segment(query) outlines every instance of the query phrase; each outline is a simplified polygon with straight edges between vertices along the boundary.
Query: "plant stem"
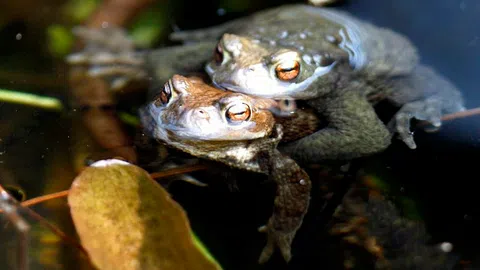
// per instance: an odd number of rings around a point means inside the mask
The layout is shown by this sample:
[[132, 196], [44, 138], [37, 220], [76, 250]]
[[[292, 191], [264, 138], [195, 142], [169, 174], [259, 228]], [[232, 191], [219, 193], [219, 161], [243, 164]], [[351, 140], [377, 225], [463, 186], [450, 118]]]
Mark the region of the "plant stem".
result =
[[27, 93], [4, 89], [0, 89], [0, 102], [6, 102], [26, 105], [54, 111], [60, 111], [64, 110], [64, 106], [60, 100], [52, 97], [48, 97]]

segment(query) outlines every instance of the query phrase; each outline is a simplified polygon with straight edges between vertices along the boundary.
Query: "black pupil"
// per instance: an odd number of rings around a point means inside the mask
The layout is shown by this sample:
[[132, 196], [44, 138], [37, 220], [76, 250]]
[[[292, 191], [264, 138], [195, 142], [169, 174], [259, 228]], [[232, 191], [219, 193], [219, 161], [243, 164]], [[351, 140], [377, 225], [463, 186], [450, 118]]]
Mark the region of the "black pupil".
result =
[[165, 87], [162, 92], [161, 99], [162, 97], [162, 101], [165, 105], [165, 103], [169, 103], [168, 102], [171, 97], [171, 92], [169, 87]]
[[218, 45], [215, 50], [215, 55], [214, 55], [216, 63], [219, 64], [223, 62], [223, 53], [221, 48], [220, 45]]
[[165, 85], [158, 97], [155, 103], [156, 106], [159, 106], [167, 104], [171, 97], [171, 91], [168, 85]]

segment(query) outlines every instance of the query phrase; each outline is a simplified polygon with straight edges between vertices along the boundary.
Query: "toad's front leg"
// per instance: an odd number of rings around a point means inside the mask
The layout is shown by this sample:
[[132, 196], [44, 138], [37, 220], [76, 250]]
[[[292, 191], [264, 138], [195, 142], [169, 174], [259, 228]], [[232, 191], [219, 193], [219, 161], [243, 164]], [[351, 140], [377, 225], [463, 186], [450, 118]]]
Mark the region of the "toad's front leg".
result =
[[328, 121], [328, 126], [308, 136], [280, 147], [281, 151], [287, 154], [295, 160], [302, 163], [318, 163], [325, 160], [347, 160], [364, 156], [382, 151], [390, 145], [391, 141], [391, 134], [378, 117], [372, 106], [364, 95], [359, 90], [362, 84], [350, 86], [350, 89], [345, 89], [341, 92], [330, 96], [311, 101], [311, 105], [316, 108], [325, 116]]
[[301, 225], [304, 217], [308, 209], [310, 198], [311, 183], [308, 174], [299, 167], [294, 160], [282, 154], [276, 149], [269, 158], [270, 170], [270, 177], [274, 180], [277, 185], [277, 190], [274, 205], [273, 214], [270, 218], [267, 225], [260, 230], [267, 233], [267, 243], [262, 252], [259, 259], [259, 263], [264, 263], [270, 258], [274, 251], [275, 247], [279, 248], [284, 259], [288, 262], [291, 258], [291, 245], [297, 231]]

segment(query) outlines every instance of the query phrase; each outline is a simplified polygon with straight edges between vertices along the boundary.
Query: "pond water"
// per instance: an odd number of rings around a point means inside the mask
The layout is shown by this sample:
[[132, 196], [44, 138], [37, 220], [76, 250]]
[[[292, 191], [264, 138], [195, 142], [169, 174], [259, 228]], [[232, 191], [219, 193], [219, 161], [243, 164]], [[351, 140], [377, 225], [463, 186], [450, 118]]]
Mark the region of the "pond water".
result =
[[[398, 185], [396, 193], [413, 197], [434, 243], [446, 241], [453, 244], [455, 254], [461, 254], [466, 261], [477, 259], [480, 249], [480, 214], [476, 182], [479, 178], [478, 163], [480, 152], [480, 115], [446, 122], [438, 133], [416, 132], [415, 137], [419, 149], [411, 150], [399, 141], [395, 141], [387, 151], [361, 162], [368, 172], [395, 180]], [[179, 182], [169, 186], [173, 196], [187, 211], [194, 230], [225, 269], [328, 269], [327, 256], [321, 253], [326, 247], [318, 248], [318, 242], [324, 240], [316, 232], [324, 226], [322, 213], [308, 215], [294, 245], [294, 259], [288, 267], [277, 254], [266, 266], [259, 266], [256, 261], [265, 239], [255, 229], [268, 218], [273, 198], [272, 186], [262, 183], [246, 183], [239, 179], [239, 191], [230, 191], [227, 184], [220, 183], [206, 189]], [[426, 1], [406, 0], [349, 0], [338, 7], [377, 25], [387, 27], [404, 34], [418, 47], [423, 63], [430, 65], [454, 83], [464, 93], [467, 109], [480, 107], [480, 93], [477, 88], [480, 83], [480, 2], [475, 0], [430, 0]], [[29, 198], [67, 189], [76, 174], [72, 158], [82, 141], [72, 142], [74, 127], [71, 114], [46, 111], [19, 105], [0, 102], [0, 185], [21, 187]], [[61, 58], [52, 56], [45, 34], [46, 28], [53, 23], [62, 24], [62, 20], [55, 16], [62, 12], [55, 6], [66, 1], [52, 1], [34, 6], [24, 3], [6, 5], [0, 15], [0, 52], [0, 88], [9, 89], [56, 97], [66, 102], [69, 98], [66, 74], [67, 69]], [[176, 10], [170, 14], [170, 23], [182, 29], [190, 29], [212, 25], [267, 7], [278, 5], [279, 1], [246, 1], [241, 5], [233, 1], [179, 1], [172, 5]], [[89, 269], [88, 263], [78, 257], [75, 251], [29, 218], [34, 226], [32, 245], [35, 249], [35, 261], [51, 269]], [[65, 199], [58, 199], [32, 208], [71, 235], [75, 235]], [[11, 247], [3, 245], [1, 240], [13, 236], [10, 229], [0, 233], [0, 267], [11, 254]], [[33, 269], [46, 269], [39, 264], [32, 265]], [[313, 194], [313, 202], [319, 202], [318, 195]]]

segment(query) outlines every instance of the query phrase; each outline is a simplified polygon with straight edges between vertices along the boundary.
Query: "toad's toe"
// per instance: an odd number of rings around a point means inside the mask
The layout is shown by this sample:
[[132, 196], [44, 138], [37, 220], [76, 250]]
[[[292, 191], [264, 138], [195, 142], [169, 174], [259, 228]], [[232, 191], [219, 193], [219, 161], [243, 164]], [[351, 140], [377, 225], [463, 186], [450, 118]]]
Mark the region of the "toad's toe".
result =
[[421, 121], [425, 121], [429, 124], [422, 126], [427, 131], [435, 131], [439, 129], [442, 123], [441, 119], [442, 115], [442, 104], [440, 100], [434, 97], [425, 100], [421, 100], [405, 104], [397, 113], [389, 124], [389, 127], [392, 132], [398, 133], [400, 139], [404, 141], [410, 149], [415, 149], [416, 145], [413, 138], [413, 133], [411, 130], [411, 119], [416, 119]]

